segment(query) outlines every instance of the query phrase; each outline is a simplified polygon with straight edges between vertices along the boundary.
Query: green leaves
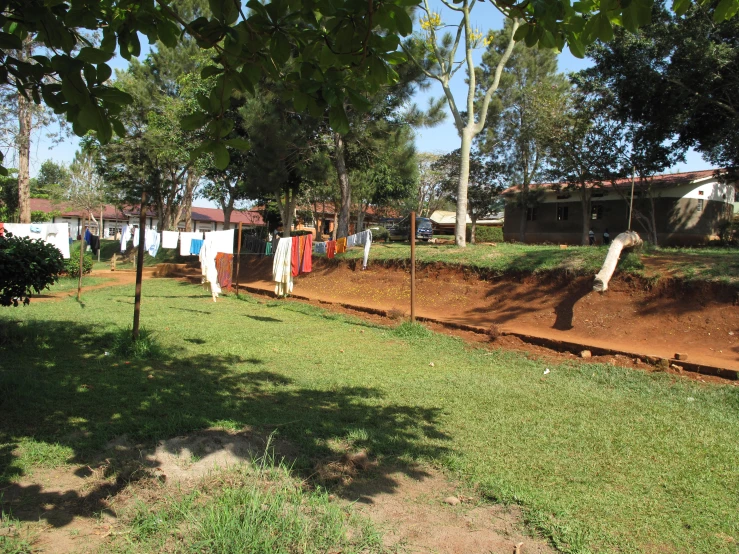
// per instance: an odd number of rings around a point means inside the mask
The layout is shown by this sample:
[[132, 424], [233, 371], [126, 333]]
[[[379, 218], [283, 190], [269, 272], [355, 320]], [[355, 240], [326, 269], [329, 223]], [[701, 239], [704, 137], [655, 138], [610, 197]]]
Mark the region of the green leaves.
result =
[[201, 112], [197, 112], [192, 114], [185, 116], [180, 120], [180, 125], [182, 129], [190, 131], [199, 129], [207, 124], [208, 118], [208, 114]]
[[100, 64], [109, 61], [115, 55], [111, 52], [107, 52], [93, 47], [85, 47], [80, 50], [77, 59], [94, 64]]
[[721, 0], [715, 10], [714, 15], [714, 21], [719, 23], [735, 16], [739, 10], [739, 0]]
[[215, 142], [211, 144], [210, 150], [214, 156], [214, 164], [217, 169], [222, 170], [227, 169], [230, 159], [230, 155], [226, 147], [223, 143]]
[[339, 105], [337, 106], [332, 106], [329, 111], [329, 122], [332, 129], [338, 133], [343, 134], [348, 133], [350, 128], [349, 121], [343, 105]]

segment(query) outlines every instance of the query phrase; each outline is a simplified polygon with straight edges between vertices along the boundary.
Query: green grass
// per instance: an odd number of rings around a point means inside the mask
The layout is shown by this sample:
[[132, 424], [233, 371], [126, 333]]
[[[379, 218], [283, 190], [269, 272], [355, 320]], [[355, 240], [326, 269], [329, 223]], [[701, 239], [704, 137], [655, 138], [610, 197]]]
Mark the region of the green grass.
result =
[[[77, 289], [78, 283], [78, 279], [69, 277], [61, 277], [58, 282], [46, 289], [42, 294], [72, 291]], [[85, 287], [88, 287], [103, 284], [113, 280], [109, 278], [93, 276], [87, 276], [83, 275], [82, 283], [83, 291]]]
[[[499, 243], [495, 245], [468, 245], [464, 250], [452, 245], [436, 245], [419, 243], [416, 250], [417, 263], [442, 263], [453, 266], [466, 267], [484, 273], [498, 276], [510, 273], [540, 274], [553, 272], [571, 275], [593, 275], [600, 269], [607, 253], [607, 246], [570, 246], [563, 250], [557, 245], [527, 245], [512, 243]], [[662, 267], [671, 276], [688, 281], [710, 281], [739, 286], [739, 250], [732, 248], [706, 247], [702, 248], [646, 248], [641, 252], [632, 251], [622, 255], [617, 271], [643, 277], [662, 277]], [[369, 259], [373, 263], [383, 263], [409, 260], [411, 247], [406, 243], [373, 243]], [[363, 250], [355, 247], [338, 258], [357, 259], [363, 257]], [[651, 269], [655, 264], [659, 264], [659, 269]]]
[[739, 249], [730, 247], [712, 247], [708, 248], [665, 248], [651, 249], [646, 256], [657, 261], [664, 262], [666, 268], [670, 273], [681, 277], [687, 281], [702, 281], [717, 282], [734, 285], [739, 284]]
[[[111, 240], [101, 240], [100, 262], [97, 261], [97, 257], [93, 256], [94, 263], [92, 269], [110, 269], [110, 262], [114, 253], [119, 257], [116, 265], [116, 269], [131, 269], [134, 267], [133, 263], [121, 263], [120, 241]], [[144, 266], [151, 266], [162, 263], [184, 263], [188, 259], [180, 257], [178, 249], [166, 249], [160, 248], [155, 257], [151, 257], [148, 253], [144, 253]]]
[[241, 554], [247, 552], [287, 554], [292, 553], [310, 554], [328, 552], [360, 553], [379, 552], [383, 551], [380, 537], [370, 524], [329, 499], [326, 490], [307, 491], [284, 464], [265, 463], [258, 460], [254, 466], [246, 465], [219, 472], [207, 478], [193, 490], [183, 494], [181, 490], [161, 489], [154, 499], [141, 500], [121, 512], [122, 520], [129, 526], [130, 534], [113, 545], [112, 551], [124, 553], [167, 551], [176, 535], [180, 552], [211, 552]]
[[[597, 364], [546, 364], [517, 353], [474, 348], [457, 339], [407, 324], [388, 329], [298, 303], [225, 297], [214, 303], [200, 287], [161, 278], [144, 283], [142, 322], [162, 350], [156, 358], [126, 358], [110, 353], [118, 335], [130, 325], [133, 306], [133, 286], [89, 291], [81, 305], [71, 299], [0, 311], [0, 487], [11, 484], [41, 464], [70, 464], [84, 468], [111, 439], [125, 434], [133, 441], [150, 442], [213, 426], [238, 430], [247, 424], [266, 433], [274, 430], [301, 449], [293, 470], [299, 475], [312, 474], [317, 460], [340, 456], [347, 444], [365, 449], [380, 462], [378, 482], [394, 487], [382, 471], [399, 466], [410, 472], [425, 462], [448, 469], [492, 500], [521, 504], [527, 521], [565, 552], [736, 552], [739, 525], [739, 389]], [[223, 505], [246, 504], [244, 497], [224, 495]]]
[[[418, 263], [442, 263], [454, 266], [461, 266], [495, 275], [501, 275], [513, 272], [523, 273], [566, 272], [572, 275], [596, 273], [600, 269], [607, 252], [607, 247], [570, 247], [563, 250], [559, 246], [533, 245], [525, 245], [509, 243], [500, 243], [495, 246], [487, 245], [470, 245], [461, 250], [454, 245], [417, 244], [416, 257]], [[380, 243], [372, 245], [370, 256], [372, 262], [400, 261], [410, 259], [410, 246], [406, 243]], [[363, 257], [363, 249], [355, 248], [338, 257], [357, 259]], [[640, 267], [638, 259], [634, 254], [627, 254], [621, 262]]]

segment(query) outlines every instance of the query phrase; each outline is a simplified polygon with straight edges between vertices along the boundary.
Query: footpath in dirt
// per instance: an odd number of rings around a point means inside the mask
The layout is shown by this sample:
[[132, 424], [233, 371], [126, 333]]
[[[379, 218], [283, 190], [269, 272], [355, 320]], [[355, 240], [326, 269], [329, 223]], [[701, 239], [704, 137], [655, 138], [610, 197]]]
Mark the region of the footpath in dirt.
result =
[[[714, 285], [684, 287], [673, 282], [647, 290], [641, 281], [614, 277], [606, 294], [592, 292], [592, 277], [542, 276], [507, 276], [492, 280], [484, 280], [470, 272], [438, 265], [416, 269], [416, 316], [442, 322], [491, 330], [491, 334], [511, 333], [629, 354], [636, 356], [669, 359], [680, 353], [688, 354], [688, 362], [739, 371], [739, 311], [730, 290]], [[311, 273], [295, 278], [294, 295], [316, 301], [343, 304], [407, 316], [410, 310], [410, 274], [404, 267], [388, 267], [371, 263], [364, 272], [357, 263], [316, 259]], [[254, 257], [241, 263], [240, 284], [253, 290], [272, 291], [275, 285], [271, 282], [272, 258]]]

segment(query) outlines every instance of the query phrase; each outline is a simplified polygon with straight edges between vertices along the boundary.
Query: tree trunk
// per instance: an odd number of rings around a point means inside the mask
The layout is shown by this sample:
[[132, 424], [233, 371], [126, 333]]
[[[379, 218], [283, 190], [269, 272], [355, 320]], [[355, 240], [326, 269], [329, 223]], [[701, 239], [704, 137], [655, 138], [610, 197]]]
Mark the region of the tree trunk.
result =
[[223, 230], [229, 230], [230, 226], [231, 216], [234, 209], [233, 205], [233, 201], [227, 203], [222, 203], [221, 205], [224, 215]]
[[332, 241], [337, 239], [338, 215], [335, 210], [333, 221], [334, 225], [331, 234]]
[[283, 225], [283, 237], [290, 237], [295, 210], [295, 206], [297, 199], [297, 193], [291, 189], [288, 185], [285, 190], [285, 201], [283, 202], [281, 197], [277, 195], [277, 201]]
[[655, 206], [654, 198], [650, 195], [649, 201], [650, 203], [650, 218], [652, 234], [653, 246], [658, 246], [657, 229], [656, 223]]
[[345, 160], [345, 146], [343, 138], [340, 133], [334, 133], [335, 153], [334, 160], [338, 178], [340, 191], [340, 208], [338, 218], [338, 228], [335, 232], [339, 238], [348, 236], [349, 232], [349, 223], [351, 203], [351, 192], [349, 178]]
[[457, 199], [455, 229], [455, 242], [458, 247], [464, 248], [466, 244], [467, 197], [469, 176], [469, 164], [473, 134], [470, 130], [465, 129], [461, 134], [460, 171], [457, 192]]
[[476, 225], [477, 219], [478, 219], [476, 215], [472, 215], [470, 216], [471, 220], [471, 226], [470, 243], [475, 245], [476, 241]]
[[583, 186], [581, 186], [581, 202], [583, 222], [582, 230], [581, 243], [583, 245], [589, 245], [589, 235], [591, 219], [591, 192]]
[[636, 232], [632, 231], [628, 231], [618, 235], [613, 241], [609, 248], [607, 256], [601, 269], [596, 276], [594, 281], [593, 290], [597, 292], [605, 292], [608, 288], [608, 284], [616, 268], [621, 253], [623, 249], [633, 247], [642, 244], [642, 240]]
[[30, 196], [30, 176], [29, 171], [30, 149], [30, 140], [32, 121], [32, 107], [29, 101], [19, 94], [18, 97], [18, 119], [19, 123], [18, 150], [19, 169], [18, 174], [18, 195], [19, 217], [20, 223], [31, 223]]
[[355, 231], [357, 234], [363, 230], [364, 221], [366, 214], [366, 206], [364, 206], [360, 203], [358, 207], [357, 221], [357, 225]]

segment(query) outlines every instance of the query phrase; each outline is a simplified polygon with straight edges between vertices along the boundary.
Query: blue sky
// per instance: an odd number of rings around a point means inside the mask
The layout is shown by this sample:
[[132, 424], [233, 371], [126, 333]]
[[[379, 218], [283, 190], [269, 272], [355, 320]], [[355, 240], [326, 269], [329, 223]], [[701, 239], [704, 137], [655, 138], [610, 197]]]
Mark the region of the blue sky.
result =
[[[35, 175], [42, 162], [49, 159], [66, 164], [70, 163], [78, 147], [78, 138], [73, 135], [60, 144], [54, 144], [44, 136], [44, 131], [38, 133], [32, 145], [31, 160], [31, 176]], [[416, 136], [416, 144], [418, 152], [429, 152], [444, 153], [449, 152], [459, 147], [459, 138], [447, 110], [447, 119], [435, 128], [418, 130]], [[491, 3], [486, 2], [477, 4], [473, 12], [473, 24], [485, 33], [488, 29], [498, 30], [503, 28], [503, 16], [493, 8]], [[689, 151], [685, 162], [674, 166], [670, 171], [675, 172], [707, 169], [711, 167], [697, 152]], [[578, 71], [588, 66], [590, 61], [577, 59], [566, 49], [559, 57], [559, 70], [566, 73]], [[417, 94], [415, 100], [421, 107], [426, 106], [429, 98], [436, 98], [442, 95], [441, 85], [434, 81], [429, 89]], [[456, 76], [451, 88], [456, 98], [466, 98], [466, 86], [464, 82], [464, 74], [461, 70]], [[446, 23], [453, 23], [456, 15], [446, 8], [439, 1], [430, 0], [432, 10], [439, 12]], [[125, 69], [129, 63], [117, 56], [111, 63], [114, 69]], [[145, 37], [142, 36], [142, 60], [149, 50]], [[197, 206], [213, 206], [205, 199], [198, 199], [193, 203]], [[475, 63], [479, 63], [481, 56], [481, 49], [475, 53]]]

